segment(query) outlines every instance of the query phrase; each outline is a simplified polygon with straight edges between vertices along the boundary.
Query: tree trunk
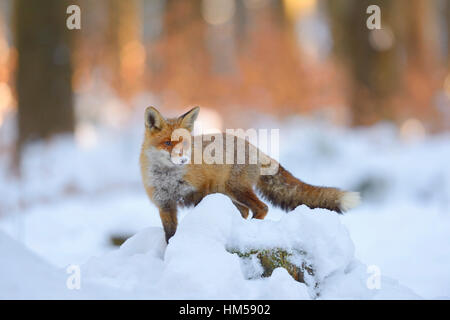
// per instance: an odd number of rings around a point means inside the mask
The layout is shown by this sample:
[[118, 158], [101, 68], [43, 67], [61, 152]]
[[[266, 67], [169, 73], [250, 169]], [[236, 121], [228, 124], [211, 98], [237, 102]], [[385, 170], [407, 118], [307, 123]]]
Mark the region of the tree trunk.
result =
[[25, 143], [35, 139], [43, 139], [59, 133], [72, 133], [74, 129], [74, 116], [71, 81], [72, 71], [70, 54], [71, 50], [71, 32], [78, 32], [69, 30], [66, 26], [66, 7], [71, 4], [64, 0], [29, 1], [25, 0], [15, 0], [14, 15], [15, 39], [18, 52], [18, 65], [16, 83], [18, 102], [18, 133], [17, 146], [18, 154]]
[[[334, 42], [334, 49], [337, 56], [348, 70], [352, 84], [352, 92], [349, 96], [354, 125], [371, 124], [381, 117], [389, 119], [393, 117], [392, 110], [388, 100], [398, 91], [401, 84], [402, 65], [401, 58], [401, 49], [399, 41], [400, 26], [397, 20], [402, 12], [401, 8], [404, 2], [373, 0], [327, 0], [326, 5]], [[367, 7], [372, 4], [380, 6], [381, 12], [381, 30], [370, 31], [366, 26], [366, 21], [369, 16], [366, 12]]]

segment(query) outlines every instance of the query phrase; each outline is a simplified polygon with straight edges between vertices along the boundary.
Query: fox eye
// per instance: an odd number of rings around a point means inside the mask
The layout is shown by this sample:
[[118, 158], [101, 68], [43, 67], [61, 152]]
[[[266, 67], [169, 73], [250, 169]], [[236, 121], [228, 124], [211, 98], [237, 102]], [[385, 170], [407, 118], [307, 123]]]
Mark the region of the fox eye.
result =
[[171, 141], [168, 141], [164, 142], [166, 146], [171, 146], [172, 145]]

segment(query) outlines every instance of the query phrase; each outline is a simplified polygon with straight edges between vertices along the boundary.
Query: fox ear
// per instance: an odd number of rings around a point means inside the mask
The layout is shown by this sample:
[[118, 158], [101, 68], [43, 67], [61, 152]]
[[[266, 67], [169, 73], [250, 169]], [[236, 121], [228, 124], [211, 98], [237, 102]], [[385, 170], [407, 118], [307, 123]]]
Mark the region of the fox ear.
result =
[[153, 107], [147, 107], [145, 111], [145, 124], [147, 128], [152, 129], [158, 129], [158, 130], [162, 129], [165, 124], [166, 123], [164, 119], [157, 109]]
[[180, 123], [182, 127], [188, 129], [186, 130], [192, 131], [195, 120], [196, 120], [199, 113], [200, 109], [199, 107], [195, 107], [190, 110], [178, 118], [179, 122], [180, 120], [182, 122]]

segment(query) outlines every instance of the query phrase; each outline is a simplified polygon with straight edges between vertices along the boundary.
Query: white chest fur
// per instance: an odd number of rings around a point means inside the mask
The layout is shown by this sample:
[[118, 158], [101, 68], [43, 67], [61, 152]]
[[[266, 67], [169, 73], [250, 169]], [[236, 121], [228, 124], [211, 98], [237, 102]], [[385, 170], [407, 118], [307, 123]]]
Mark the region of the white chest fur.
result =
[[175, 203], [181, 200], [187, 195], [195, 191], [195, 188], [193, 187], [184, 180], [184, 176], [187, 168], [183, 165], [175, 164], [171, 161], [170, 155], [167, 151], [154, 148], [150, 148], [146, 152], [149, 164], [147, 175], [147, 182], [149, 186], [153, 187], [153, 199], [159, 206], [164, 206], [170, 203]]

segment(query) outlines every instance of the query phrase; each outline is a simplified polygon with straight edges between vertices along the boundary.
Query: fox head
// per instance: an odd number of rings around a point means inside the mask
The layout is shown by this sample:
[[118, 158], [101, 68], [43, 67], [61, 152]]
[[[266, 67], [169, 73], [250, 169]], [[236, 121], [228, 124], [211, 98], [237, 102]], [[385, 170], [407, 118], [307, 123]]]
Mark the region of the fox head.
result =
[[184, 129], [191, 133], [196, 119], [200, 110], [200, 107], [195, 107], [177, 118], [165, 119], [155, 107], [147, 107], [145, 111], [145, 144], [149, 147], [153, 147], [161, 151], [167, 151], [174, 163], [179, 162], [182, 164], [187, 161], [187, 155], [182, 151], [191, 146], [184, 145], [189, 141], [183, 141], [183, 136], [177, 135], [177, 129]]

